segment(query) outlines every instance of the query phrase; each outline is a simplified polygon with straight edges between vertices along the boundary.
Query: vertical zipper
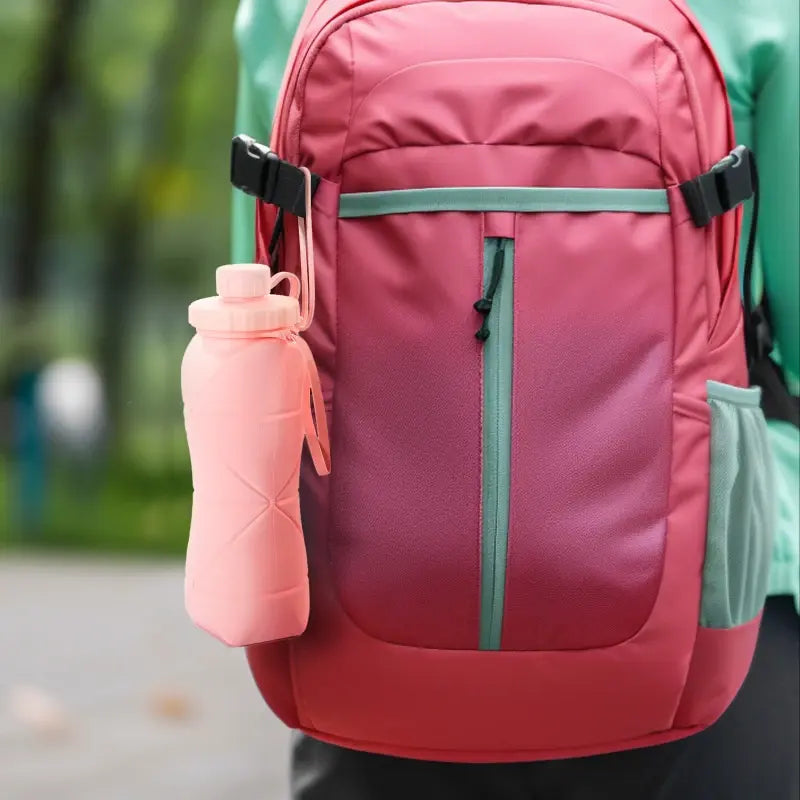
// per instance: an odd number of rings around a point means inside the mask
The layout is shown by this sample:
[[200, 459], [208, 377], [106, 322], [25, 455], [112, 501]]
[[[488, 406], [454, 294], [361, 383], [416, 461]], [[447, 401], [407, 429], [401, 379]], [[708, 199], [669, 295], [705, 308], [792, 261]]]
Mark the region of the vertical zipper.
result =
[[507, 238], [486, 238], [484, 242], [484, 295], [474, 306], [483, 316], [483, 325], [476, 335], [483, 344], [483, 398], [481, 588], [480, 649], [500, 650], [504, 605], [510, 494], [511, 402], [513, 351], [513, 330], [514, 240]]
[[493, 300], [502, 277], [505, 261], [505, 239], [487, 239], [486, 242], [493, 242], [494, 253], [491, 259], [491, 269], [487, 272], [489, 268], [489, 255], [485, 252], [484, 277], [484, 294], [474, 305], [475, 310], [482, 314], [483, 318], [482, 326], [476, 333], [476, 338], [483, 343], [490, 337], [489, 316], [493, 306]]

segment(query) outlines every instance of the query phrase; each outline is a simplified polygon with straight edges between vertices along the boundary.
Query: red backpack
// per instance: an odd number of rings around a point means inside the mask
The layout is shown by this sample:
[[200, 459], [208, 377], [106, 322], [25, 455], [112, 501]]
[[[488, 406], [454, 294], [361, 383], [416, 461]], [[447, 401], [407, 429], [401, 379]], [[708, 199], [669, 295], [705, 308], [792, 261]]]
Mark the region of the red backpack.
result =
[[296, 263], [297, 232], [280, 218], [297, 207], [291, 188], [298, 164], [313, 171], [318, 312], [306, 336], [320, 368], [332, 437], [333, 474], [320, 479], [308, 462], [302, 477], [303, 522], [309, 556], [312, 619], [302, 637], [249, 648], [249, 662], [266, 701], [285, 723], [331, 743], [393, 755], [470, 762], [578, 756], [665, 742], [699, 731], [717, 719], [738, 691], [752, 659], [766, 587], [772, 522], [770, 463], [758, 389], [749, 389], [745, 342], [751, 356], [760, 345], [757, 312], [742, 314], [736, 264], [740, 211], [730, 211], [754, 192], [750, 152], [735, 146], [723, 79], [705, 38], [682, 0], [547, 0], [543, 2], [394, 0], [311, 0], [297, 33], [278, 105], [271, 147], [259, 166], [258, 254], [277, 269]]

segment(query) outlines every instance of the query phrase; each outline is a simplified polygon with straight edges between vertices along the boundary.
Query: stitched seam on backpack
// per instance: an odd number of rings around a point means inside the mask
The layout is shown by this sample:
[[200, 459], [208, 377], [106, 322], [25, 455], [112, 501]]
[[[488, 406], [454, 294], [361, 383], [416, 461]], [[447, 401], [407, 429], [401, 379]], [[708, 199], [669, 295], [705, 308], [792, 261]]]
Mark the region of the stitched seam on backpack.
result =
[[[656, 57], [658, 44], [658, 40], [654, 37], [653, 42], [653, 60], [652, 58], [656, 98], [656, 123], [658, 134], [658, 152], [659, 158], [662, 168], [662, 178], [663, 176], [663, 133], [661, 123], [661, 105], [660, 88]], [[666, 186], [666, 180], [664, 182]]]
[[544, 141], [533, 144], [502, 142], [483, 143], [479, 142], [450, 142], [423, 144], [408, 144], [366, 149], [349, 155], [343, 160], [342, 165], [358, 158], [376, 153], [405, 149], [418, 148], [479, 147], [487, 148], [502, 147], [519, 147], [529, 149], [539, 147], [584, 148], [607, 151], [645, 160], [657, 167], [662, 173], [662, 184], [663, 182], [663, 169], [660, 163], [647, 156], [640, 153], [592, 144], [566, 144], [562, 141]]

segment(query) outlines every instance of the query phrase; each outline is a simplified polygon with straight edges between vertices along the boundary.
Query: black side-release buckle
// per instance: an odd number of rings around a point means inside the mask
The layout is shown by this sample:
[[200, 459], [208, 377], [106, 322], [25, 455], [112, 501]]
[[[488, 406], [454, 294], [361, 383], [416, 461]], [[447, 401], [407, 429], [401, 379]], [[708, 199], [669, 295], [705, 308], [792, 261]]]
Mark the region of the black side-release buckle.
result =
[[[231, 183], [237, 188], [298, 217], [305, 217], [305, 178], [303, 172], [297, 167], [281, 159], [268, 147], [245, 135], [237, 135], [232, 139], [230, 177]], [[319, 184], [320, 177], [311, 173], [311, 185], [312, 197]]]
[[680, 185], [681, 190], [694, 224], [699, 228], [708, 225], [713, 218], [733, 209], [754, 195], [754, 188], [751, 152], [745, 145], [738, 145], [731, 153], [716, 164], [707, 172]]

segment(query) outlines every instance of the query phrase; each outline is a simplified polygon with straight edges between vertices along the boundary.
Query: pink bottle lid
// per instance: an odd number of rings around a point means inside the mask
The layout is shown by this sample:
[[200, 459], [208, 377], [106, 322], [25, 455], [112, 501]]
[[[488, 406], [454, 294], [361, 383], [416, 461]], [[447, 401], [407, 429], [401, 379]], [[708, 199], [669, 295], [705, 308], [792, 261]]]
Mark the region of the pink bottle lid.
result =
[[244, 333], [251, 332], [272, 332], [295, 327], [300, 321], [299, 303], [295, 297], [270, 294], [273, 279], [268, 267], [258, 264], [236, 264], [218, 267], [216, 274], [216, 285], [218, 296], [200, 299], [190, 304], [188, 315], [190, 324], [197, 329], [205, 331]]

